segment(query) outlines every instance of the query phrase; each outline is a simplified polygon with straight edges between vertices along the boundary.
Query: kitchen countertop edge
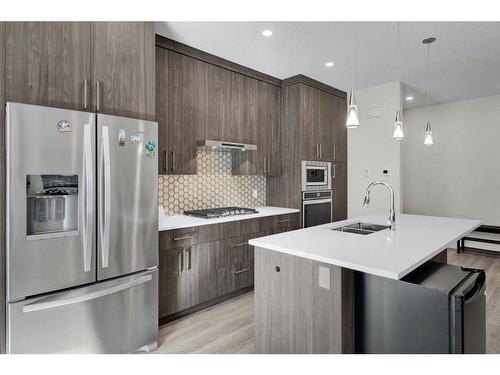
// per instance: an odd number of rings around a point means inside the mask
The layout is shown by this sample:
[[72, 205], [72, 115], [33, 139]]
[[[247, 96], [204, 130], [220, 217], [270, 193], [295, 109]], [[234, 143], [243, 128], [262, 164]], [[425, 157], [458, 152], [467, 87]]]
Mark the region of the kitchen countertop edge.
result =
[[[281, 246], [270, 238], [281, 238], [292, 235], [297, 232], [302, 231], [304, 232], [327, 227], [333, 228], [355, 222], [365, 218], [366, 217], [349, 219], [316, 227], [307, 228], [281, 234], [268, 236], [252, 239], [249, 242], [250, 245], [299, 257], [328, 264], [334, 265], [391, 279], [400, 280], [414, 270], [447, 248], [448, 244], [454, 242], [473, 231], [481, 224], [481, 220], [474, 220], [464, 219], [471, 222], [471, 226], [468, 229], [457, 236], [450, 237], [448, 242], [436, 245], [435, 249], [426, 251], [421, 255], [419, 260], [414, 262], [410, 265], [393, 271], [382, 267], [371, 267], [370, 265], [344, 260], [334, 256], [330, 257], [312, 252], [302, 251], [298, 248], [294, 249], [286, 246]], [[421, 216], [419, 215], [407, 215], [404, 216]]]
[[185, 215], [171, 215], [173, 216], [164, 215], [164, 219], [159, 218], [159, 232], [164, 231], [193, 227], [216, 224], [235, 221], [239, 221], [272, 216], [276, 216], [297, 213], [301, 211], [298, 209], [289, 208], [266, 206], [254, 208], [259, 212], [255, 214], [239, 215], [208, 219], [199, 218]]

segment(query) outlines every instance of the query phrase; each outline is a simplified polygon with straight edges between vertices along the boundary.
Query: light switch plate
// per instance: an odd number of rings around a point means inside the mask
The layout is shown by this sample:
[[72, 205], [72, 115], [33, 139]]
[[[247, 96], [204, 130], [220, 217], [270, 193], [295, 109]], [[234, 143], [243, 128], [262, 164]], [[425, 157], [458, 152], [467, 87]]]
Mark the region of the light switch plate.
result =
[[329, 290], [330, 288], [330, 269], [326, 267], [319, 266], [319, 273], [318, 271], [319, 279], [319, 287], [324, 288]]
[[258, 191], [257, 189], [253, 189], [252, 194], [253, 198], [258, 198]]

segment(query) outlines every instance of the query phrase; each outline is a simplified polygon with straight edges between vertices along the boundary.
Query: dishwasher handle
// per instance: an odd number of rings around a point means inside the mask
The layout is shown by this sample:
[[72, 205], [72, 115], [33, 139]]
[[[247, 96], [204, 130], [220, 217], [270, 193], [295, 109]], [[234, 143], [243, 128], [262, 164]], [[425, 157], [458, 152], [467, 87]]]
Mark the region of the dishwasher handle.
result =
[[471, 273], [467, 279], [468, 287], [462, 291], [461, 295], [457, 296], [466, 303], [471, 300], [475, 298], [479, 293], [485, 289], [486, 274], [485, 274], [484, 270], [464, 267], [462, 266], [462, 270]]

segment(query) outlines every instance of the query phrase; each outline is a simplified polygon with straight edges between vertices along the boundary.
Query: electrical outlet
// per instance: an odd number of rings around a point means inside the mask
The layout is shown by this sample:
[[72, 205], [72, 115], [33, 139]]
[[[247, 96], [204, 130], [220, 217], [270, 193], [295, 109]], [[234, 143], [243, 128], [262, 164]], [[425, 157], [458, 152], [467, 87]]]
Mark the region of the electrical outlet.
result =
[[318, 276], [319, 280], [318, 281], [319, 287], [326, 289], [330, 289], [330, 269], [326, 267], [320, 266], [319, 267], [318, 272]]
[[258, 198], [258, 191], [257, 189], [253, 189], [252, 194], [253, 198]]

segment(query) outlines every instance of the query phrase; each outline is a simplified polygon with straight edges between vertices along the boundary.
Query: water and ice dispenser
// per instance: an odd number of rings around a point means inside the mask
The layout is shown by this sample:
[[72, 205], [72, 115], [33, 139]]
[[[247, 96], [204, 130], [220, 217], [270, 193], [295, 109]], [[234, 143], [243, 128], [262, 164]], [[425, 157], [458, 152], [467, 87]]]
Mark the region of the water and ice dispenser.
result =
[[78, 232], [78, 175], [26, 175], [26, 182], [27, 212], [27, 236], [48, 236], [56, 234], [69, 235], [73, 232]]

